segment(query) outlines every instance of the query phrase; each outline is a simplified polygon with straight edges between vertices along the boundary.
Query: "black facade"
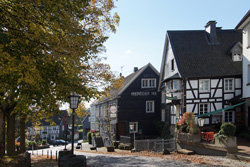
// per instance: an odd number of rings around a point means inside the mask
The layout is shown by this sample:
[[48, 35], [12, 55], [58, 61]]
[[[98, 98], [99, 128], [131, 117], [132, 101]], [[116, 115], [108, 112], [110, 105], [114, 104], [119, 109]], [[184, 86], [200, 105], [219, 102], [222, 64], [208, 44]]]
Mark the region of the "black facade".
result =
[[[101, 136], [105, 139], [110, 140], [119, 140], [121, 136], [129, 136], [134, 133], [138, 136], [142, 136], [146, 138], [155, 136], [157, 134], [154, 122], [158, 119], [160, 121], [160, 93], [156, 91], [159, 83], [159, 73], [150, 63], [139, 69], [135, 68], [133, 73], [128, 76], [124, 78], [123, 85], [117, 90], [111, 90], [109, 97], [102, 97], [101, 100], [94, 102], [91, 106], [91, 125], [91, 129], [100, 131]], [[132, 130], [130, 129], [130, 125], [133, 125], [134, 129]]]
[[[118, 107], [119, 105], [118, 114], [118, 124], [123, 124], [122, 126], [126, 125], [125, 126], [125, 130], [123, 126], [122, 128], [117, 127], [118, 134], [120, 133], [122, 134], [129, 135], [129, 123], [132, 122], [138, 122], [138, 133], [143, 135], [145, 136], [149, 136], [156, 135], [156, 131], [155, 127], [154, 122], [156, 119], [160, 119], [160, 94], [157, 90], [157, 85], [159, 81], [159, 74], [158, 74], [149, 67], [147, 67], [129, 86], [121, 95], [118, 101]], [[156, 79], [156, 83], [154, 88], [142, 88], [142, 80], [144, 79]], [[154, 112], [150, 113], [146, 113], [146, 101], [154, 101]], [[123, 132], [118, 132], [121, 131], [125, 131], [125, 133]]]

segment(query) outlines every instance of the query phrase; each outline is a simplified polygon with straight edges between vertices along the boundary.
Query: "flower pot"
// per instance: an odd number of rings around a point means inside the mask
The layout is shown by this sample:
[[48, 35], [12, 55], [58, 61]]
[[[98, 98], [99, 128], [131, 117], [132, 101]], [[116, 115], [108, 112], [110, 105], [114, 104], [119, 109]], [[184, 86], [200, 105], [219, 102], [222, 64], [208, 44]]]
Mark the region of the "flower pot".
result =
[[196, 143], [200, 142], [201, 138], [200, 138], [199, 134], [195, 134], [185, 133], [177, 133], [176, 138], [178, 139], [176, 140], [189, 142]]
[[223, 147], [226, 148], [229, 153], [233, 153], [237, 152], [238, 148], [237, 150], [237, 138], [235, 137], [229, 137], [226, 139], [220, 139], [217, 137], [215, 137], [215, 145], [219, 147]]
[[114, 147], [112, 146], [108, 147], [107, 148], [107, 152], [114, 152]]

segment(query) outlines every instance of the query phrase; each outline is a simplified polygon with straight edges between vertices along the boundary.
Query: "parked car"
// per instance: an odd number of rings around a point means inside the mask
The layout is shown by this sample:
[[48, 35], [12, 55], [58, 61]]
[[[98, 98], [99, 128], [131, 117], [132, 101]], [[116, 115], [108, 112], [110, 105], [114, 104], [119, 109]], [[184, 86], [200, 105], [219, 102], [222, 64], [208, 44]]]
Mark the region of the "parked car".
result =
[[54, 142], [52, 143], [54, 147], [60, 145], [65, 145], [69, 144], [69, 142], [64, 140], [54, 140], [56, 141], [52, 141]]

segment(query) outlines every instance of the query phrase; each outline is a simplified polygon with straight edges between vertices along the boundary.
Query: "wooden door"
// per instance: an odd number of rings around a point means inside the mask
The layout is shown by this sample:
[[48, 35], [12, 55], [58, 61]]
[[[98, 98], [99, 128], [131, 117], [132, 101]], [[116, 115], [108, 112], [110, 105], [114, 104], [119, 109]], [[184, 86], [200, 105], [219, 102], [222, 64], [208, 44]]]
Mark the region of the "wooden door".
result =
[[120, 137], [121, 136], [125, 136], [126, 134], [126, 123], [124, 122], [120, 122], [122, 123], [118, 123], [117, 126], [117, 138], [119, 141]]

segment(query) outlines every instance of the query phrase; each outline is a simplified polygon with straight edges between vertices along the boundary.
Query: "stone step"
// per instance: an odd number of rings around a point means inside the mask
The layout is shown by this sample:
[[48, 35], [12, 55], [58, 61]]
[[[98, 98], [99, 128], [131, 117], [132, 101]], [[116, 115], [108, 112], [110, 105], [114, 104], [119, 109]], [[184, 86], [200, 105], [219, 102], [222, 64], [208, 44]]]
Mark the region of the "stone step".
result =
[[184, 149], [180, 149], [176, 151], [178, 152], [177, 153], [189, 155], [191, 155], [195, 154], [195, 152], [191, 150]]

